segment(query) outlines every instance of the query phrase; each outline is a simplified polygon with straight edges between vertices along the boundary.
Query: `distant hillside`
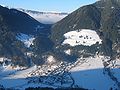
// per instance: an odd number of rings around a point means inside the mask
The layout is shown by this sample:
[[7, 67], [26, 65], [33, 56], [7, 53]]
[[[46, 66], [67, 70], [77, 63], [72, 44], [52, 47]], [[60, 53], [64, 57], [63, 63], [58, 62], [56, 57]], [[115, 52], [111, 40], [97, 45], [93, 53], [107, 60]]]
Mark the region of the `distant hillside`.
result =
[[42, 31], [50, 29], [50, 25], [46, 25], [39, 22], [34, 19], [27, 14], [22, 12], [15, 9], [9, 9], [5, 7], [0, 6], [0, 14], [3, 18], [3, 20], [12, 31], [24, 33], [29, 34], [37, 34], [37, 31], [38, 33], [41, 29]]
[[68, 13], [66, 13], [60, 12], [62, 13], [56, 12], [42, 12], [30, 10], [27, 10], [20, 8], [16, 10], [19, 10], [28, 14], [35, 19], [40, 22], [46, 24], [53, 24], [59, 21], [68, 15]]

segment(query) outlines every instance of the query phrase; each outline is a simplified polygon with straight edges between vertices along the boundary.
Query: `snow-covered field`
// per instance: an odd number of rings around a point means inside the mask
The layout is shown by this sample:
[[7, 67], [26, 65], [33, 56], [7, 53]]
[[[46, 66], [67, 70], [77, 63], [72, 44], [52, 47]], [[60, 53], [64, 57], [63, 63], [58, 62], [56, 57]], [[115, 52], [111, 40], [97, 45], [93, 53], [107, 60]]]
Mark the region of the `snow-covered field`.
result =
[[66, 38], [63, 43], [63, 46], [65, 44], [69, 44], [71, 46], [82, 45], [86, 46], [90, 46], [97, 43], [97, 41], [100, 45], [102, 42], [100, 41], [102, 41], [99, 36], [96, 32], [95, 30], [85, 29], [80, 29], [82, 30], [71, 31], [64, 34], [65, 39]]
[[[85, 58], [78, 58], [78, 60], [77, 61], [73, 63], [61, 62], [57, 62], [55, 63], [53, 56], [49, 56], [47, 59], [48, 61], [45, 65], [39, 66], [37, 66], [35, 65], [29, 68], [15, 67], [13, 68], [11, 65], [3, 66], [1, 64], [0, 69], [0, 85], [2, 85], [7, 88], [13, 88], [23, 90], [26, 88], [31, 87], [50, 87], [54, 88], [61, 87], [79, 87], [86, 88], [92, 90], [108, 90], [111, 88], [119, 90], [120, 88], [117, 83], [120, 82], [120, 75], [119, 77], [120, 68], [118, 68], [118, 65], [120, 65], [120, 63], [118, 59], [117, 62], [112, 63], [112, 61], [105, 69], [105, 67], [104, 63], [108, 61], [109, 59], [108, 57], [100, 56]], [[118, 78], [117, 79], [117, 81], [113, 80], [114, 77]], [[49, 61], [52, 64], [48, 64]], [[110, 71], [107, 69], [108, 67], [110, 70]], [[54, 60], [51, 60], [52, 59]]]
[[75, 82], [76, 85], [80, 87], [86, 88], [92, 90], [108, 90], [112, 87], [117, 87], [113, 85], [115, 85], [115, 82], [111, 80], [109, 76], [106, 74], [105, 73], [103, 62], [102, 60], [106, 59], [104, 58], [93, 58], [89, 59], [91, 58], [86, 58], [85, 63], [81, 64], [79, 64], [74, 67], [70, 70], [73, 78], [74, 78]]

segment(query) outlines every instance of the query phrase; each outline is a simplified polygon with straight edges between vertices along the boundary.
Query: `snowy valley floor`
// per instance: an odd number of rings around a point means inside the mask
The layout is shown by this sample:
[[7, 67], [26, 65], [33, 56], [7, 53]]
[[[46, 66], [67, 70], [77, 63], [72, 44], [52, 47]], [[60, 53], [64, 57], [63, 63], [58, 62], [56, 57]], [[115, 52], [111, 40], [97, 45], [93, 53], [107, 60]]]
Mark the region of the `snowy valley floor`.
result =
[[[13, 69], [11, 66], [12, 65], [5, 66], [1, 66], [0, 69], [0, 85], [2, 85], [6, 88], [9, 88], [23, 90], [26, 88], [31, 87], [53, 87], [51, 88], [76, 87], [85, 88], [91, 90], [110, 90], [111, 88], [114, 90], [120, 90], [120, 60], [118, 59], [114, 61], [108, 62], [109, 61], [109, 57], [105, 57], [101, 56], [100, 57], [80, 58], [74, 63], [61, 62], [54, 64], [48, 64], [41, 66], [36, 66], [36, 65], [32, 67], [27, 69], [18, 67]], [[108, 63], [107, 65], [104, 63]]]

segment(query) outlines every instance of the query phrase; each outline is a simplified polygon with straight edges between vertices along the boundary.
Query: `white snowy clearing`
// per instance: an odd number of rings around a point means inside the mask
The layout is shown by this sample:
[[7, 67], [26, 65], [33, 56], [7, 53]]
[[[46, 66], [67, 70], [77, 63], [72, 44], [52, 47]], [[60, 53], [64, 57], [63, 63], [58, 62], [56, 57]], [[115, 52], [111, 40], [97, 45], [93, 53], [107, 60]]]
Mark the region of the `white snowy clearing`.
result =
[[80, 29], [82, 30], [71, 31], [64, 34], [65, 39], [66, 38], [62, 44], [64, 45], [65, 44], [69, 44], [71, 46], [82, 45], [86, 46], [90, 46], [97, 43], [97, 41], [100, 45], [102, 42], [102, 41], [96, 32], [96, 31], [88, 29]]
[[33, 45], [33, 40], [35, 39], [32, 35], [28, 35], [26, 34], [20, 33], [16, 38], [24, 43], [26, 47], [30, 47], [30, 45]]

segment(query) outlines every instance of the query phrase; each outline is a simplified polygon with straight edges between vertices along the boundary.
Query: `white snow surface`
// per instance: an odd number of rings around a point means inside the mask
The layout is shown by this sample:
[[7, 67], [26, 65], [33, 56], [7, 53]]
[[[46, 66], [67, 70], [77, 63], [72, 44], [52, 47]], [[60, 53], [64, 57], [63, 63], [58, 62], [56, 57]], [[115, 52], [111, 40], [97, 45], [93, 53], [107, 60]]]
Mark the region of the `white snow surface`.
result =
[[[3, 73], [0, 73], [0, 84], [4, 85], [4, 87], [9, 88], [18, 88], [18, 86], [21, 87], [19, 86], [23, 86], [27, 83], [27, 79], [26, 81], [25, 79], [30, 72], [36, 69], [36, 66], [30, 67], [32, 68], [27, 69], [23, 70], [25, 69], [21, 70], [20, 71], [20, 66], [17, 70], [17, 68], [11, 69], [13, 67], [9, 65], [10, 66], [5, 67], [4, 69], [4, 66], [2, 70], [1, 68], [1, 72]], [[20, 89], [23, 90], [25, 89]]]
[[97, 58], [87, 58], [85, 59], [85, 63], [81, 64], [78, 64], [70, 70], [73, 78], [74, 78], [75, 82], [75, 84], [78, 86], [82, 86], [80, 87], [86, 88], [92, 90], [108, 90], [112, 87], [114, 87], [114, 83], [115, 85], [114, 81], [113, 81], [105, 74], [104, 73], [104, 66], [102, 60], [106, 58], [101, 58], [95, 57]]
[[10, 61], [12, 60], [5, 57], [0, 57], [0, 62], [9, 61]]
[[64, 51], [67, 55], [71, 55], [71, 50], [69, 49]]
[[30, 45], [33, 45], [33, 40], [35, 39], [34, 36], [21, 33], [16, 37], [16, 38], [24, 43], [26, 47], [30, 47]]
[[90, 46], [97, 43], [97, 41], [100, 45], [102, 42], [102, 41], [98, 35], [95, 30], [85, 29], [80, 29], [82, 30], [71, 31], [64, 34], [65, 39], [66, 38], [62, 44], [64, 45], [65, 44], [69, 44], [71, 46], [75, 46], [79, 45]]
[[[113, 90], [117, 87], [114, 81], [109, 77], [104, 68], [104, 66], [103, 62], [108, 60], [110, 59], [103, 56], [94, 56], [96, 57], [82, 58], [77, 58], [79, 59], [75, 62], [71, 64], [70, 64], [66, 62], [59, 62], [52, 64], [48, 64], [40, 66], [37, 66], [35, 65], [29, 68], [24, 68], [17, 66], [19, 67], [14, 67], [10, 65], [6, 66], [0, 66], [0, 84], [7, 88], [13, 88], [21, 90], [25, 90], [25, 88], [32, 87], [51, 87], [55, 88], [60, 87], [66, 87], [71, 86], [72, 81], [73, 78], [74, 80], [74, 85], [80, 87], [92, 90], [109, 90], [112, 86]], [[112, 67], [111, 71], [116, 78], [120, 81], [120, 77], [119, 75], [120, 69], [117, 67], [113, 68]], [[51, 55], [46, 59], [50, 62], [53, 62], [54, 60], [53, 56]], [[65, 71], [63, 70], [66, 70], [70, 73], [63, 73], [64, 77], [61, 77], [62, 74], [61, 73]], [[120, 65], [120, 63], [118, 59], [117, 62], [114, 63], [114, 65]], [[65, 80], [65, 83], [61, 84], [60, 82], [61, 80]], [[58, 80], [58, 81], [56, 81], [54, 80]], [[41, 75], [41, 79], [40, 77]], [[40, 79], [40, 83], [39, 81]], [[38, 78], [35, 78], [36, 77]], [[72, 76], [72, 79], [71, 78]], [[60, 81], [59, 80], [60, 79]]]
[[4, 58], [2, 57], [0, 57], [0, 62], [3, 62], [4, 60]]
[[47, 63], [52, 63], [56, 62], [53, 56], [49, 55], [51, 56], [48, 56], [47, 61]]

